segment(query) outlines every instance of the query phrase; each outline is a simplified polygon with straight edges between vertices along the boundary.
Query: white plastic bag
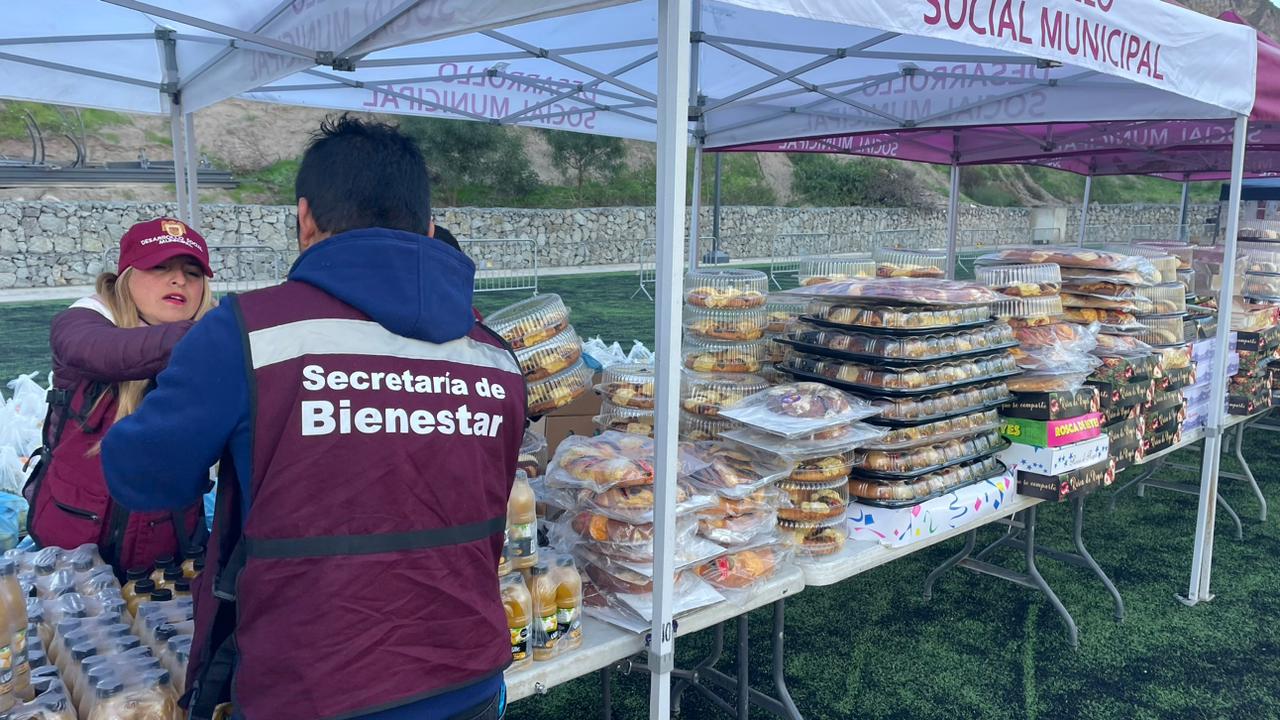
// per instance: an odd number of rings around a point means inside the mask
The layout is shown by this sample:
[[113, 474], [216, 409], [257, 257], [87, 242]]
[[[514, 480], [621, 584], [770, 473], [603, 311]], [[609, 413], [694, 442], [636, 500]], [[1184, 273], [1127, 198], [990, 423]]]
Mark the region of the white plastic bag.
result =
[[6, 384], [11, 391], [12, 397], [8, 405], [17, 415], [25, 417], [38, 423], [43, 420], [47, 409], [46, 400], [46, 390], [34, 379], [38, 373], [34, 372], [20, 376]]
[[23, 463], [16, 451], [11, 447], [0, 447], [0, 493], [8, 493], [20, 496], [25, 477], [23, 470]]
[[655, 360], [654, 353], [647, 348], [642, 342], [635, 340], [631, 349], [627, 356], [627, 362], [632, 363], [653, 364]]
[[623, 353], [620, 345], [616, 341], [611, 345], [606, 345], [600, 337], [596, 336], [583, 343], [583, 353], [591, 358], [603, 369], [611, 366], [628, 362], [627, 356]]

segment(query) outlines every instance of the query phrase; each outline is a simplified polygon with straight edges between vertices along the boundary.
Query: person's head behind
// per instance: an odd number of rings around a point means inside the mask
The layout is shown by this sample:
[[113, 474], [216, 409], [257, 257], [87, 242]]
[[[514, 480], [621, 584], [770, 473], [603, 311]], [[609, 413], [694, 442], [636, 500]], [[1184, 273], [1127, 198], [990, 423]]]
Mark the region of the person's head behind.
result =
[[426, 236], [431, 234], [430, 180], [424, 157], [414, 141], [389, 124], [344, 115], [324, 120], [304, 154], [294, 183], [298, 206], [298, 239], [301, 252], [331, 235], [359, 229], [378, 227], [404, 231]]
[[[202, 237], [185, 223], [171, 218], [159, 218], [135, 224], [122, 236], [117, 272], [103, 272], [96, 280], [96, 294], [110, 310], [117, 327], [128, 328], [199, 319], [215, 305], [209, 281], [213, 274], [209, 265], [207, 245]], [[116, 418], [125, 416], [136, 409], [149, 381], [141, 380], [121, 383]]]

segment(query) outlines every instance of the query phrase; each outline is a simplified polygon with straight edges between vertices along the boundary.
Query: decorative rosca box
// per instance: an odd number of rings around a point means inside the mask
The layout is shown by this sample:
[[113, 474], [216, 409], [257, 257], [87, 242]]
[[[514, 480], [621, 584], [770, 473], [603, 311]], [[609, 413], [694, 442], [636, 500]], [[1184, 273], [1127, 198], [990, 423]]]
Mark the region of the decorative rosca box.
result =
[[889, 509], [867, 506], [854, 502], [849, 505], [848, 518], [851, 539], [857, 541], [869, 541], [896, 547], [927, 540], [995, 513], [1016, 498], [1014, 477], [1012, 471], [1004, 475], [960, 488], [954, 491], [911, 507]]
[[1046, 475], [1057, 475], [1097, 463], [1109, 457], [1110, 439], [1108, 435], [1104, 434], [1092, 439], [1060, 447], [1044, 448], [1015, 443], [997, 455], [1010, 469]]
[[1101, 433], [1102, 413], [1094, 412], [1071, 418], [1043, 421], [1014, 418], [1002, 418], [1001, 433], [1013, 442], [1045, 448], [1058, 447], [1098, 437]]
[[1094, 464], [1064, 473], [1053, 475], [1045, 475], [1019, 471], [1018, 476], [1018, 492], [1023, 495], [1054, 501], [1064, 500], [1078, 493], [1091, 491], [1098, 487], [1109, 485], [1115, 480], [1115, 463], [1109, 458]]
[[1089, 385], [1074, 391], [1031, 392], [1022, 392], [1015, 394], [1014, 399], [999, 407], [1002, 416], [1036, 420], [1053, 420], [1074, 417], [1101, 410], [1098, 389]]

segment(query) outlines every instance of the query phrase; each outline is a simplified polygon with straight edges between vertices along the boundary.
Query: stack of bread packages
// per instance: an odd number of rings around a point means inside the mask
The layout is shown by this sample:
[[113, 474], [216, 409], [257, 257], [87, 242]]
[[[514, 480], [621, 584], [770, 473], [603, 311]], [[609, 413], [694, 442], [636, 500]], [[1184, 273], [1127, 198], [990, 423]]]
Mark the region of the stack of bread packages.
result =
[[178, 718], [177, 698], [182, 694], [194, 618], [189, 584], [195, 572], [191, 563], [175, 564], [145, 573], [135, 571], [122, 589], [110, 568], [99, 557], [96, 546], [85, 545], [73, 550], [47, 548], [32, 553], [12, 551], [0, 562], [0, 581], [13, 576], [15, 591], [20, 580], [34, 596], [25, 602], [28, 624], [23, 651], [14, 642], [14, 685], [23, 700], [4, 717], [22, 718], [120, 720], [137, 717]]
[[844, 491], [853, 503], [882, 508], [907, 508], [964, 486], [1005, 475], [1006, 469], [993, 455], [1006, 444], [999, 438], [996, 408], [1011, 397], [1005, 381], [1020, 371], [1010, 350], [1015, 344], [1010, 326], [992, 319], [991, 306], [1002, 296], [973, 283], [926, 278], [836, 280], [791, 291], [811, 300], [806, 312], [785, 342], [790, 346], [781, 368], [798, 381], [821, 383], [850, 394], [855, 407], [868, 406], [877, 413], [866, 421], [877, 436], [856, 438], [843, 452], [812, 460], [816, 471], [834, 478], [848, 476]]
[[1280, 363], [1273, 362], [1280, 353], [1276, 317], [1280, 307], [1280, 241], [1267, 238], [1242, 238], [1237, 243], [1246, 268], [1243, 296], [1232, 309], [1232, 330], [1238, 330], [1239, 372], [1232, 376], [1228, 389], [1227, 411], [1232, 414], [1249, 415], [1268, 410], [1273, 405], [1274, 377], [1280, 370]]
[[654, 440], [641, 435], [607, 431], [595, 436], [572, 436], [561, 442], [548, 466], [542, 499], [548, 506], [548, 515], [558, 518], [549, 524], [549, 540], [559, 551], [574, 556], [585, 578], [584, 599], [587, 613], [622, 626], [639, 630], [651, 620], [653, 579], [655, 481], [675, 484], [677, 521], [674, 552], [678, 569], [675, 588], [676, 612], [685, 612], [723, 600], [723, 596], [699, 577], [697, 567], [723, 554], [724, 548], [699, 535], [699, 512], [717, 505], [717, 497], [694, 486], [688, 476], [708, 466], [685, 446], [680, 451], [678, 478], [654, 478]]
[[[856, 450], [862, 443], [883, 435], [883, 431], [860, 422], [878, 413], [874, 405], [828, 385], [816, 382], [793, 382], [776, 386], [748, 399], [728, 413], [747, 427], [726, 433], [727, 437], [751, 449], [758, 467], [769, 467], [776, 486], [768, 489], [777, 496], [774, 505], [779, 544], [771, 547], [771, 554], [792, 553], [802, 561], [828, 556], [841, 550], [847, 537], [848, 475]], [[706, 531], [711, 538], [719, 531]]]
[[769, 382], [762, 374], [769, 361], [771, 342], [766, 336], [769, 325], [767, 302], [768, 277], [761, 271], [732, 269], [698, 269], [685, 276], [684, 334], [680, 432], [682, 439], [694, 441], [714, 440], [738, 425], [720, 414], [746, 397], [768, 387]]
[[501, 336], [514, 350], [527, 384], [527, 406], [529, 417], [537, 417], [569, 404], [590, 389], [593, 373], [582, 360], [582, 343], [569, 321], [569, 310], [558, 295], [552, 293], [534, 296], [501, 309], [486, 318], [486, 324]]
[[652, 437], [654, 432], [654, 412], [656, 393], [654, 369], [652, 365], [640, 363], [624, 363], [610, 366], [603, 371], [600, 383], [595, 386], [595, 390], [602, 398], [601, 410], [594, 420], [598, 432], [614, 431]]

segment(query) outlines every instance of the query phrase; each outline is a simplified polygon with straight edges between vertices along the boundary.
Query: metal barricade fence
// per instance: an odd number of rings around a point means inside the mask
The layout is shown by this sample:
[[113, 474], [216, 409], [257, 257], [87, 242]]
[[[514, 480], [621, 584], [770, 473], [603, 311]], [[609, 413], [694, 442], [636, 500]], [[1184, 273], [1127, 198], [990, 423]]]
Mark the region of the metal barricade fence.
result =
[[[286, 271], [285, 253], [279, 249], [260, 245], [232, 245], [208, 244], [210, 266], [214, 273], [212, 288], [217, 293], [238, 293], [276, 285], [284, 280]], [[102, 256], [103, 267], [109, 271], [118, 263], [119, 247], [106, 249]]]
[[1127, 239], [1128, 243], [1157, 242], [1195, 244], [1212, 244], [1217, 234], [1217, 223], [1196, 223], [1188, 224], [1168, 223], [1166, 224], [1152, 224], [1134, 225], [1128, 228]]
[[781, 290], [783, 286], [779, 279], [788, 275], [794, 277], [798, 276], [800, 260], [807, 257], [832, 253], [831, 236], [827, 233], [785, 233], [774, 235], [771, 242], [769, 276], [774, 286]]
[[531, 239], [523, 238], [491, 239], [483, 238], [459, 240], [460, 247], [472, 260], [476, 267], [474, 282], [474, 292], [495, 292], [527, 290], [534, 294], [538, 293], [539, 272], [537, 242]]
[[631, 295], [632, 300], [637, 295], [642, 293], [652, 302], [654, 298], [649, 288], [656, 285], [656, 240], [652, 237], [637, 243], [637, 268], [639, 286]]

